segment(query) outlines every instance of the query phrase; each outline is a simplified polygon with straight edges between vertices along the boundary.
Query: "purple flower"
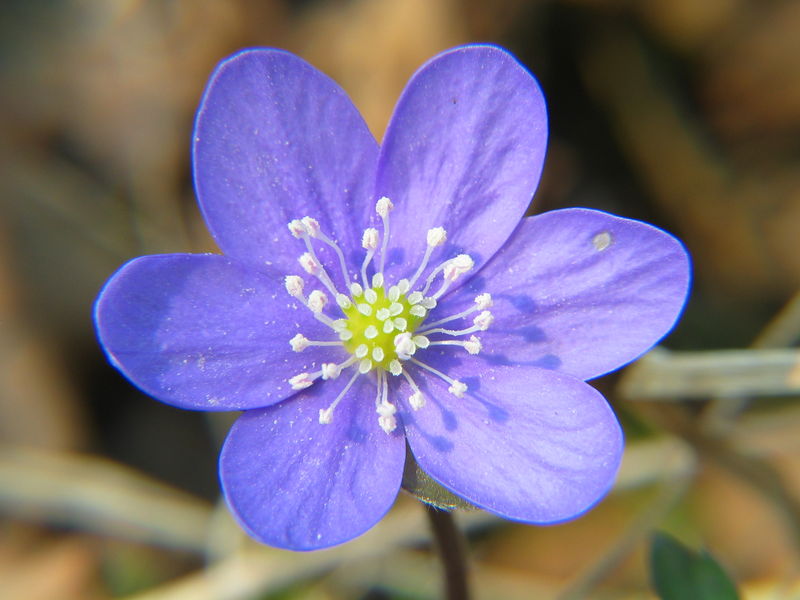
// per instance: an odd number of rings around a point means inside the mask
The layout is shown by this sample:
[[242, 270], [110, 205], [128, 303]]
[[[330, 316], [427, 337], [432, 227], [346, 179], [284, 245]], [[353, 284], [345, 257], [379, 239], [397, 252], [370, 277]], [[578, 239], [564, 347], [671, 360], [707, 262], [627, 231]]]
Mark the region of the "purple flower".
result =
[[536, 80], [505, 51], [492, 46], [467, 46], [437, 55], [416, 73], [401, 96], [380, 148], [345, 93], [330, 79], [290, 53], [269, 49], [246, 50], [223, 62], [212, 76], [197, 115], [193, 141], [195, 186], [205, 220], [224, 254], [143, 256], [126, 264], [108, 281], [95, 306], [96, 329], [111, 362], [145, 392], [172, 406], [207, 411], [244, 410], [224, 442], [219, 473], [227, 503], [242, 526], [257, 540], [280, 547], [307, 551], [342, 543], [368, 530], [389, 510], [399, 490], [408, 445], [419, 465], [445, 488], [494, 514], [527, 523], [551, 523], [573, 518], [597, 502], [611, 486], [623, 452], [620, 426], [604, 398], [584, 381], [616, 369], [643, 354], [672, 327], [685, 301], [689, 278], [688, 258], [680, 243], [660, 229], [593, 210], [569, 209], [523, 218], [541, 175], [547, 136], [546, 108]]

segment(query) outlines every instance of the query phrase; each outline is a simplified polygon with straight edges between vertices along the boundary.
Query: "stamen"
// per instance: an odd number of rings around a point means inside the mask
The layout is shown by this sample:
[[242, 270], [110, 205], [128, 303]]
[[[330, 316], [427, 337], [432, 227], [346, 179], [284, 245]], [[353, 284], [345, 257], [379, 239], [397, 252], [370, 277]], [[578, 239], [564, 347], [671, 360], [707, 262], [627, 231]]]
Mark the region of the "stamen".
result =
[[384, 284], [384, 276], [382, 272], [378, 272], [373, 275], [372, 280], [372, 288], [382, 288]]
[[367, 228], [362, 236], [362, 247], [367, 250], [367, 253], [361, 267], [361, 274], [364, 286], [368, 286], [367, 267], [373, 258], [378, 245], [378, 231], [374, 228]]
[[376, 313], [376, 318], [380, 321], [385, 321], [391, 314], [388, 308], [380, 308]]
[[312, 374], [305, 372], [291, 377], [288, 381], [293, 390], [301, 390], [310, 387], [316, 379]]
[[344, 255], [337, 243], [322, 232], [318, 222], [314, 219], [310, 217], [304, 217], [301, 222], [305, 225], [309, 235], [320, 240], [333, 249], [337, 256], [345, 285], [349, 285], [350, 277]]
[[389, 370], [392, 375], [397, 376], [404, 372], [401, 364], [399, 360], [393, 359], [389, 364]]
[[425, 398], [418, 386], [410, 374], [405, 370], [401, 372], [414, 392], [409, 396], [408, 400], [413, 410], [417, 411], [425, 405]]
[[397, 421], [395, 415], [397, 411], [395, 406], [388, 401], [388, 382], [385, 372], [379, 370], [378, 377], [378, 382], [379, 390], [376, 411], [379, 416], [378, 422], [380, 427], [388, 434], [392, 433], [397, 427]]
[[294, 275], [290, 275], [285, 277], [284, 281], [287, 292], [293, 297], [300, 299], [303, 298], [304, 283], [301, 277]]
[[409, 282], [409, 287], [412, 288], [424, 270], [427, 266], [432, 253], [435, 248], [444, 244], [447, 238], [446, 231], [441, 227], [437, 227], [428, 230], [426, 239], [427, 245], [423, 258], [419, 266]]
[[361, 285], [356, 282], [355, 282], [349, 285], [351, 296], [354, 298], [361, 296], [363, 293], [363, 289]]
[[323, 292], [319, 290], [313, 290], [310, 294], [308, 298], [308, 306], [313, 312], [317, 314], [321, 313], [328, 301], [327, 295]]
[[363, 358], [359, 363], [358, 368], [359, 373], [364, 374], [368, 373], [372, 368], [373, 364], [371, 360], [367, 358]]
[[493, 305], [493, 301], [489, 293], [482, 293], [475, 298], [475, 306], [470, 307], [470, 308], [459, 313], [431, 323], [426, 323], [426, 327], [433, 327], [468, 316], [469, 315], [478, 310], [485, 310]]
[[334, 379], [338, 377], [340, 373], [340, 367], [335, 363], [323, 363], [321, 367], [322, 378], [323, 380]]
[[457, 277], [471, 269], [474, 265], [474, 262], [470, 256], [465, 254], [461, 254], [440, 264], [431, 272], [426, 280], [426, 283], [422, 291], [423, 295], [427, 294], [437, 274], [446, 269], [445, 280], [449, 280], [454, 281]]
[[287, 224], [288, 229], [295, 238], [299, 239], [303, 237], [306, 232], [305, 227], [301, 221], [297, 219], [294, 219]]
[[393, 208], [393, 204], [388, 197], [384, 196], [377, 201], [376, 206], [376, 211], [382, 220], [384, 230], [381, 248], [381, 254], [378, 272], [382, 274], [384, 270], [390, 232], [389, 223], [389, 213]]
[[319, 424], [331, 424], [333, 417], [333, 411], [341, 400], [352, 386], [356, 379], [360, 374], [357, 370], [342, 390], [327, 409], [320, 409], [319, 414]]
[[366, 301], [370, 304], [374, 304], [378, 298], [377, 293], [373, 288], [369, 288], [364, 290], [364, 297]]
[[450, 384], [448, 391], [457, 397], [461, 398], [468, 389], [465, 384], [448, 376], [434, 368], [413, 358], [409, 358], [410, 362], [428, 371], [444, 380], [446, 382]]
[[472, 335], [469, 340], [465, 341], [457, 340], [441, 340], [431, 341], [428, 345], [435, 346], [460, 346], [466, 349], [469, 354], [476, 355], [482, 350], [482, 345], [480, 341], [476, 336]]
[[394, 339], [395, 352], [400, 360], [408, 360], [416, 351], [416, 346], [412, 340], [411, 333], [405, 332], [397, 335]]
[[299, 352], [307, 348], [310, 344], [308, 338], [298, 332], [289, 342], [291, 347], [294, 352]]
[[311, 346], [343, 346], [342, 341], [321, 341], [311, 340], [307, 338], [302, 334], [298, 333], [289, 341], [290, 345], [295, 352], [300, 352]]
[[421, 335], [429, 335], [435, 333], [441, 333], [454, 336], [468, 335], [477, 331], [486, 331], [493, 322], [494, 318], [491, 312], [486, 309], [473, 319], [473, 325], [472, 327], [460, 330], [453, 330], [435, 327], [418, 332]]

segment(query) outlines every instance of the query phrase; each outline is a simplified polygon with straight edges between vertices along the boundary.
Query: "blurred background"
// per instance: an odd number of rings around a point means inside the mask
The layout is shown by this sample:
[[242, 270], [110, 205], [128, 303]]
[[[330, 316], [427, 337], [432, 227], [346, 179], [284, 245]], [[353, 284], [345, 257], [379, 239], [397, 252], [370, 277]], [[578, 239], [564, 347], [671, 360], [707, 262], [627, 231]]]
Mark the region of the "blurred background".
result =
[[145, 397], [108, 366], [94, 338], [90, 307], [104, 280], [127, 259], [146, 253], [215, 250], [193, 201], [189, 147], [193, 114], [207, 78], [218, 60], [245, 46], [264, 45], [290, 49], [333, 77], [346, 89], [379, 140], [396, 99], [411, 73], [430, 56], [453, 45], [483, 40], [507, 47], [539, 78], [549, 103], [552, 135], [543, 179], [531, 212], [571, 206], [593, 207], [655, 223], [683, 239], [695, 260], [695, 286], [684, 318], [663, 346], [624, 371], [594, 382], [615, 405], [629, 439], [618, 485], [608, 499], [576, 522], [545, 528], [509, 524], [476, 511], [457, 515], [469, 537], [473, 583], [478, 598], [650, 598], [649, 540], [653, 530], [667, 530], [693, 548], [707, 547], [738, 583], [744, 598], [800, 598], [800, 353], [800, 244], [800, 2], [789, 0], [225, 0], [4, 0], [0, 9], [0, 596], [1, 600], [436, 598], [440, 583], [423, 512], [407, 495], [374, 531], [337, 549], [300, 555], [261, 547], [245, 539], [217, 501], [216, 452], [233, 417], [178, 411]]

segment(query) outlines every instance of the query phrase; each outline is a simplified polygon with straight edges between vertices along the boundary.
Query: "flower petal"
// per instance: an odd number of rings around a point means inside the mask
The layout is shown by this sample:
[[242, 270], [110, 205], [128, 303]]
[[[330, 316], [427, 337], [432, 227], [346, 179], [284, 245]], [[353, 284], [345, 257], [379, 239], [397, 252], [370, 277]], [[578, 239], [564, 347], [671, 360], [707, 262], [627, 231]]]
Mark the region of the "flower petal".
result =
[[270, 278], [219, 255], [181, 255], [143, 256], [126, 264], [111, 278], [99, 296], [95, 308], [95, 320], [99, 338], [111, 362], [142, 390], [164, 402], [182, 408], [206, 410], [246, 409], [270, 405], [295, 393], [286, 381], [299, 372], [317, 370], [323, 357], [328, 361], [347, 358], [343, 349], [311, 347], [300, 353], [291, 351], [289, 341], [299, 330], [310, 339], [337, 339], [332, 331], [315, 320], [310, 312], [289, 296], [278, 278]]
[[[611, 487], [621, 459], [622, 433], [613, 412], [600, 394], [587, 384], [568, 376], [529, 366], [498, 366], [476, 369], [477, 363], [470, 357], [459, 364], [451, 355], [436, 365], [448, 374], [467, 384], [468, 390], [463, 398], [456, 398], [447, 391], [447, 383], [419, 369], [413, 374], [428, 399], [427, 405], [412, 413], [403, 412], [408, 442], [419, 465], [441, 484], [476, 505], [506, 518], [527, 522], [544, 523], [561, 521], [575, 517], [596, 503]], [[437, 352], [424, 354], [428, 361]]]
[[293, 550], [314, 550], [343, 543], [368, 530], [389, 510], [399, 490], [405, 456], [405, 441], [400, 427], [388, 436], [379, 426], [374, 408], [375, 384], [367, 377], [360, 377], [335, 410], [332, 423], [322, 426], [318, 421], [319, 411], [328, 406], [344, 384], [344, 374], [338, 381], [318, 384], [287, 401], [265, 409], [246, 412], [233, 426], [223, 447], [220, 459], [220, 477], [227, 502], [240, 524], [254, 538], [270, 545]]
[[443, 305], [446, 312], [456, 312], [479, 292], [489, 292], [493, 296], [495, 321], [487, 332], [480, 333], [484, 350], [480, 356], [492, 364], [528, 364], [561, 371], [585, 380], [610, 372], [639, 357], [667, 334], [674, 325], [686, 301], [690, 277], [689, 258], [680, 242], [665, 232], [650, 225], [588, 209], [567, 209], [545, 213], [525, 220], [509, 242], [479, 274]]
[[470, 254], [478, 266], [494, 254], [510, 235], [530, 203], [541, 174], [547, 138], [547, 122], [545, 102], [537, 82], [510, 54], [496, 47], [476, 45], [453, 49], [433, 58], [413, 76], [399, 100], [385, 136], [378, 167], [377, 194], [388, 196], [396, 205], [392, 214], [389, 263], [403, 261], [387, 271], [398, 277], [412, 273], [425, 251], [427, 229], [443, 225], [448, 234], [448, 241], [438, 256], [443, 260], [461, 252]]
[[[301, 59], [286, 52], [270, 49], [246, 50], [221, 63], [209, 81], [196, 118], [193, 151], [195, 187], [207, 224], [223, 252], [240, 260], [279, 265], [285, 273], [298, 270], [297, 258], [303, 251], [303, 246], [290, 236], [286, 227], [290, 220], [310, 216], [318, 220], [324, 232], [346, 248], [360, 249], [360, 238], [373, 211], [372, 187], [378, 147], [362, 118], [342, 89], [332, 80]], [[336, 265], [336, 258], [324, 252], [327, 264]]]

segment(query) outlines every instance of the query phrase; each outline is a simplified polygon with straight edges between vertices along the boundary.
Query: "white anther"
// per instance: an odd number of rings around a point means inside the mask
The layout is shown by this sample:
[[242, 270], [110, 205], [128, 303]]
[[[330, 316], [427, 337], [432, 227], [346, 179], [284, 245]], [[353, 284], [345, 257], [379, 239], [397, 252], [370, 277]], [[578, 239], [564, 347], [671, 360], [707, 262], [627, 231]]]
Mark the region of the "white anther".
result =
[[389, 364], [389, 370], [392, 375], [396, 376], [400, 375], [403, 371], [402, 365], [398, 359], [392, 359]]
[[369, 358], [364, 358], [359, 362], [358, 369], [359, 373], [364, 374], [368, 373], [372, 368], [372, 362]]
[[343, 319], [336, 319], [331, 322], [331, 326], [335, 331], [339, 332], [347, 329], [348, 321], [342, 318]]
[[385, 321], [390, 315], [389, 309], [385, 308], [380, 308], [382, 309], [377, 310], [375, 314], [377, 319], [380, 321]]
[[347, 341], [353, 338], [353, 334], [351, 331], [347, 330], [343, 330], [339, 332], [339, 339], [343, 341]]
[[336, 301], [339, 307], [343, 309], [347, 309], [351, 307], [352, 303], [350, 299], [345, 295], [340, 293], [336, 295]]
[[350, 290], [351, 296], [355, 297], [359, 297], [363, 294], [363, 290], [362, 286], [358, 283], [355, 282], [350, 284]]
[[427, 311], [423, 306], [419, 305], [415, 305], [409, 309], [409, 313], [414, 316], [422, 318], [426, 315]]
[[474, 261], [468, 254], [460, 254], [449, 261], [444, 267], [443, 272], [443, 276], [446, 281], [454, 281], [459, 277], [474, 267]]
[[294, 275], [286, 276], [284, 281], [287, 292], [292, 296], [296, 298], [302, 298], [303, 294], [304, 284], [303, 280], [298, 276]]
[[478, 329], [482, 331], [486, 331], [493, 322], [494, 318], [491, 312], [487, 310], [484, 310], [477, 316], [473, 319], [473, 323]]
[[357, 308], [358, 312], [367, 317], [371, 316], [373, 311], [372, 306], [368, 304], [364, 303], [358, 303]]
[[379, 363], [383, 361], [385, 357], [385, 353], [382, 347], [377, 346], [372, 349], [372, 357], [374, 361]]
[[378, 246], [379, 240], [379, 234], [377, 229], [373, 228], [367, 228], [364, 232], [362, 236], [362, 247], [367, 250], [376, 250]]
[[405, 331], [407, 328], [408, 324], [406, 319], [402, 317], [398, 317], [393, 320], [395, 328], [396, 328], [401, 331]]
[[413, 343], [419, 348], [423, 349], [428, 348], [430, 344], [430, 340], [426, 336], [422, 335], [417, 335], [412, 337]]
[[416, 411], [422, 408], [425, 404], [425, 398], [421, 391], [417, 390], [408, 398], [410, 406], [411, 404], [412, 409]]
[[297, 333], [289, 342], [291, 347], [293, 351], [298, 352], [302, 351], [310, 345], [310, 341], [303, 334]]
[[354, 354], [358, 358], [362, 358], [366, 357], [369, 351], [368, 345], [364, 344], [360, 344], [356, 349]]
[[309, 216], [305, 216], [300, 220], [305, 228], [308, 235], [314, 238], [320, 237], [319, 236], [321, 228], [317, 220]]
[[340, 367], [335, 363], [324, 363], [321, 365], [322, 379], [325, 380], [330, 379], [334, 379], [338, 377], [340, 373]]
[[319, 290], [314, 290], [309, 294], [308, 303], [308, 307], [315, 313], [321, 313], [328, 301], [327, 295], [323, 292]]
[[374, 339], [378, 334], [378, 329], [373, 325], [369, 325], [364, 331], [364, 336], [368, 339]]
[[306, 233], [306, 229], [301, 220], [297, 219], [294, 219], [287, 224], [288, 229], [295, 238], [300, 238]]
[[423, 295], [420, 291], [415, 291], [408, 295], [407, 300], [409, 304], [414, 305], [420, 303], [423, 299]]
[[397, 411], [395, 406], [386, 400], [384, 400], [376, 406], [376, 412], [378, 413], [379, 417], [378, 421], [380, 426], [386, 433], [390, 433], [396, 429], [397, 425], [397, 421], [395, 415]]
[[319, 262], [315, 259], [311, 253], [306, 252], [298, 259], [303, 269], [308, 273], [312, 275], [316, 275], [320, 273], [322, 267]]
[[394, 340], [395, 352], [401, 360], [406, 360], [416, 352], [416, 346], [412, 340], [412, 335], [406, 331], [395, 336]]
[[402, 280], [398, 281], [397, 286], [401, 294], [406, 294], [410, 288], [410, 283], [408, 279], [400, 279]]
[[476, 336], [472, 335], [469, 340], [463, 343], [464, 347], [470, 355], [477, 355], [482, 349], [482, 345], [480, 341]]
[[432, 297], [427, 297], [422, 300], [419, 304], [428, 310], [431, 310], [437, 306], [437, 300]]
[[436, 228], [429, 229], [427, 233], [427, 245], [431, 247], [435, 247], [440, 246], [446, 241], [447, 235], [445, 229], [441, 227], [434, 227]]
[[387, 217], [389, 212], [393, 209], [393, 204], [389, 198], [384, 196], [376, 202], [376, 210], [377, 214], [383, 218]]
[[403, 310], [403, 305], [397, 302], [393, 302], [389, 307], [389, 314], [394, 317], [402, 314]]
[[398, 286], [394, 285], [389, 288], [387, 295], [388, 300], [393, 303], [397, 302], [400, 296], [400, 290]]
[[392, 332], [395, 328], [393, 321], [389, 319], [388, 319], [384, 321], [382, 329], [384, 333], [388, 334]]
[[325, 409], [319, 409], [319, 423], [324, 425], [332, 423], [333, 417], [333, 408], [327, 408]]
[[478, 310], [484, 310], [489, 308], [493, 306], [493, 299], [489, 293], [483, 293], [478, 295], [475, 299], [475, 303], [477, 306]]
[[301, 373], [292, 377], [288, 381], [293, 390], [301, 390], [309, 387], [313, 384], [314, 380], [313, 376], [307, 372], [305, 373]]
[[372, 278], [372, 288], [382, 288], [384, 284], [384, 275], [381, 273], [375, 273]]
[[467, 385], [455, 379], [449, 387], [448, 386], [448, 391], [457, 397], [461, 398], [467, 390]]
[[364, 298], [368, 303], [373, 304], [377, 301], [378, 296], [374, 289], [370, 288], [364, 290]]

